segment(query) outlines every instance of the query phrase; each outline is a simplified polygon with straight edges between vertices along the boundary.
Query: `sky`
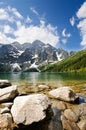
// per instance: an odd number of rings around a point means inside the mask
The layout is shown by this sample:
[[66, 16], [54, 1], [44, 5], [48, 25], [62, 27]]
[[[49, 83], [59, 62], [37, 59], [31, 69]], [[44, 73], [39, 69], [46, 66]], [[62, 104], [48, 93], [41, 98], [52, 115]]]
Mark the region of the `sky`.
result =
[[7, 44], [11, 43], [16, 41], [22, 44], [26, 42], [31, 43], [36, 40], [39, 40], [45, 43], [46, 44], [48, 43], [55, 47], [60, 47], [62, 48], [70, 51], [74, 50], [80, 50], [86, 48], [86, 0], [0, 0], [0, 43]]

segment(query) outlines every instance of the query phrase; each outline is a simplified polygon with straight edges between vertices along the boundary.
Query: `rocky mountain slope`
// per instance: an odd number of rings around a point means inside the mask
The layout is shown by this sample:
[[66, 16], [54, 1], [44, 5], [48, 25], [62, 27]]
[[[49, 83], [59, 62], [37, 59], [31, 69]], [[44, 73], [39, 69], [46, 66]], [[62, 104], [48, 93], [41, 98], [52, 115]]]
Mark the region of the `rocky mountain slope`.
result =
[[60, 48], [58, 48], [58, 49], [54, 47], [49, 44], [46, 44], [38, 40], [37, 40], [32, 43], [27, 43], [21, 44], [17, 42], [16, 42], [9, 44], [5, 44], [7, 45], [0, 44], [0, 69], [7, 65], [8, 67], [10, 64], [11, 68], [14, 68], [15, 65], [13, 64], [17, 63], [18, 65], [16, 65], [18, 69], [18, 66], [19, 66], [24, 70], [26, 70], [33, 65], [33, 69], [35, 65], [35, 69], [38, 65], [43, 64], [45, 64], [52, 63], [56, 61], [59, 61], [69, 56], [69, 53], [66, 51]]
[[86, 49], [85, 49], [83, 50], [82, 50], [74, 54], [69, 57], [68, 57], [61, 61], [54, 64], [46, 65], [48, 66], [43, 66], [40, 68], [42, 71], [55, 72], [86, 72]]

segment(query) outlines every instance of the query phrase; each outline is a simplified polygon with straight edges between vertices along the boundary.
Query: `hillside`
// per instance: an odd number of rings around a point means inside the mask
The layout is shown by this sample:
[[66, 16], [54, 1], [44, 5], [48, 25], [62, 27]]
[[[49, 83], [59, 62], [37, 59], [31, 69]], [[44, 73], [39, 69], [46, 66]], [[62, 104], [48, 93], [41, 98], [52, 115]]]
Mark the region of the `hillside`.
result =
[[42, 66], [39, 68], [43, 71], [52, 72], [86, 72], [86, 49], [81, 51], [80, 51], [72, 55], [67, 58], [65, 58], [65, 59], [54, 64], [50, 64], [46, 66]]

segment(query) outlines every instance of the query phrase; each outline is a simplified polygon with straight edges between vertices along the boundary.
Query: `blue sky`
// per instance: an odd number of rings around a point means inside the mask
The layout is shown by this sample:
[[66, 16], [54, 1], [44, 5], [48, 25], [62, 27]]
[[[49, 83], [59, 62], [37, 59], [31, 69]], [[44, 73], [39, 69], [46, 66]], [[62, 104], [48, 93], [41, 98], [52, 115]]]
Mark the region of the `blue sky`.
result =
[[32, 43], [33, 41], [37, 39], [40, 40], [45, 43], [49, 43], [54, 46], [58, 48], [59, 47], [61, 47], [67, 50], [79, 50], [85, 48], [86, 48], [86, 0], [2, 0], [4, 1], [0, 1], [0, 42], [4, 44], [9, 43], [16, 41], [17, 41], [21, 43], [29, 42]]

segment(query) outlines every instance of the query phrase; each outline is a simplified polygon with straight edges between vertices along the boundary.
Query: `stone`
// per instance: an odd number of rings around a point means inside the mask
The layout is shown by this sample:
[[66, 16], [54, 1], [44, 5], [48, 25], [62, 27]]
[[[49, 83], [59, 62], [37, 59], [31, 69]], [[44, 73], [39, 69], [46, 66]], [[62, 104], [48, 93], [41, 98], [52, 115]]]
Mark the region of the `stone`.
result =
[[12, 118], [11, 114], [7, 113], [6, 114], [2, 114], [2, 116], [0, 113], [0, 130], [12, 130]]
[[50, 87], [46, 85], [39, 85], [38, 88], [41, 89], [48, 89]]
[[18, 95], [18, 91], [17, 86], [11, 86], [6, 88], [0, 89], [0, 102], [2, 102], [9, 101], [13, 99]]
[[79, 118], [74, 111], [70, 109], [66, 109], [64, 112], [64, 116], [69, 120], [73, 122], [77, 122]]
[[56, 100], [51, 101], [52, 103], [52, 107], [55, 107], [60, 110], [64, 110], [68, 107], [67, 106], [63, 101]]
[[81, 120], [78, 124], [78, 126], [80, 129], [81, 130], [86, 130], [86, 118], [85, 120]]
[[63, 128], [65, 130], [80, 130], [78, 126], [75, 122], [72, 122], [68, 120], [67, 119], [64, 115], [61, 115], [61, 119]]
[[83, 103], [79, 105], [78, 106], [75, 110], [74, 108], [74, 112], [77, 114], [75, 115], [78, 115], [80, 120], [82, 120], [86, 119], [86, 103]]
[[12, 85], [10, 81], [8, 80], [0, 80], [0, 88], [4, 88]]
[[53, 98], [65, 101], [70, 102], [75, 102], [78, 98], [78, 96], [76, 94], [71, 88], [67, 87], [59, 87], [59, 88], [52, 90], [49, 92], [50, 97]]
[[6, 103], [5, 103], [0, 104], [4, 107], [8, 107], [10, 109], [12, 107], [13, 103], [12, 102], [8, 102]]
[[0, 110], [2, 111], [0, 113], [2, 114], [11, 112], [9, 111], [11, 110], [7, 107], [4, 108]]
[[23, 96], [19, 96], [14, 99], [14, 103], [11, 109], [11, 111], [13, 118], [14, 122], [18, 125], [18, 124], [29, 125], [35, 122], [38, 122], [44, 120], [46, 117], [46, 112], [50, 106], [50, 102], [47, 96], [43, 94], [31, 94], [33, 95]]

